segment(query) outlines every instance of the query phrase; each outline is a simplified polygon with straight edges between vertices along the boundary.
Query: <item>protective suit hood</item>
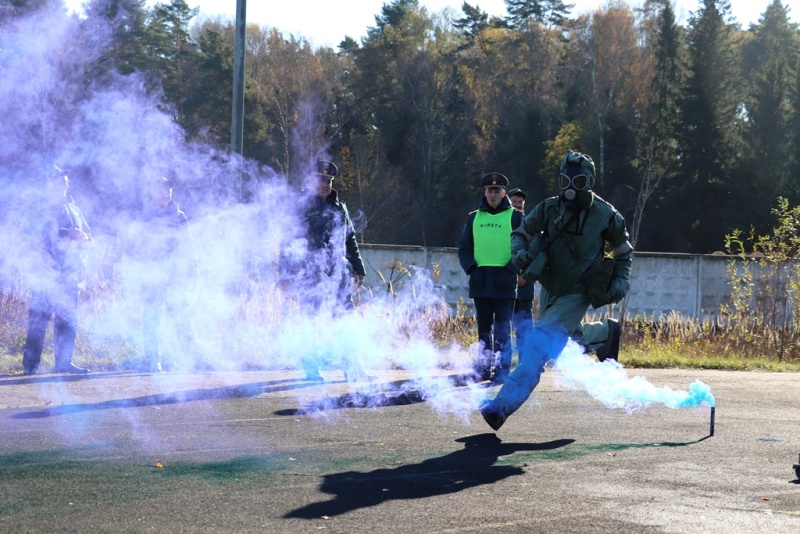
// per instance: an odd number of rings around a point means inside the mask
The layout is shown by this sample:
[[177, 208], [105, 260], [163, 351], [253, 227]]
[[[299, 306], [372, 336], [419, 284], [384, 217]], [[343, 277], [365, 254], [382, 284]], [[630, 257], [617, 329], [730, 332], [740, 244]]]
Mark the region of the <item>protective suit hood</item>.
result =
[[567, 207], [571, 209], [586, 210], [590, 208], [595, 197], [591, 190], [595, 181], [595, 168], [592, 159], [587, 155], [570, 150], [562, 161], [559, 167], [559, 179], [560, 197]]

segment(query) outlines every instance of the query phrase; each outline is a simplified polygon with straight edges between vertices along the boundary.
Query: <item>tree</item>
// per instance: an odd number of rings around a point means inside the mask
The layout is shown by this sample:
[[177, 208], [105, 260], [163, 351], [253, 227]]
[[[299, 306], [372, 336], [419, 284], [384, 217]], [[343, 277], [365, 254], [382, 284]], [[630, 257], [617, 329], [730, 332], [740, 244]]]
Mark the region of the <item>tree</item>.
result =
[[594, 125], [598, 149], [593, 155], [597, 168], [597, 187], [602, 190], [606, 177], [606, 154], [609, 123], [617, 116], [623, 116], [634, 108], [636, 99], [641, 92], [636, 86], [644, 79], [642, 50], [639, 45], [639, 37], [634, 16], [628, 7], [618, 2], [611, 2], [605, 10], [598, 10], [590, 17], [584, 17], [576, 25], [576, 32], [572, 39], [576, 53], [574, 59], [581, 64], [575, 66], [575, 71], [583, 74], [577, 80], [579, 90], [585, 90], [586, 113], [591, 115]]
[[490, 27], [488, 20], [488, 14], [477, 6], [474, 7], [465, 1], [462, 5], [462, 10], [465, 16], [455, 21], [454, 25], [457, 29], [461, 30], [468, 43], [473, 43], [484, 31]]
[[532, 21], [540, 22], [544, 21], [545, 11], [544, 1], [540, 0], [505, 0], [506, 8], [508, 14], [507, 21], [510, 27], [519, 31], [524, 31]]
[[470, 137], [474, 153], [470, 161], [473, 166], [502, 170], [516, 186], [522, 187], [531, 198], [541, 198], [552, 191], [553, 168], [545, 163], [546, 144], [556, 133], [563, 119], [565, 99], [560, 75], [565, 47], [559, 30], [548, 29], [541, 25], [534, 25], [524, 32], [501, 28], [489, 30], [482, 46], [464, 52], [461, 57], [471, 105], [474, 109], [475, 122]]
[[743, 75], [747, 81], [748, 93], [745, 102], [745, 118], [743, 125], [743, 164], [751, 180], [750, 194], [751, 201], [744, 208], [749, 221], [762, 231], [768, 230], [769, 221], [762, 216], [765, 206], [769, 205], [779, 196], [787, 196], [793, 191], [797, 193], [797, 179], [791, 172], [793, 162], [797, 160], [791, 136], [787, 134], [791, 129], [794, 122], [800, 119], [800, 115], [791, 102], [792, 95], [797, 89], [795, 85], [800, 64], [800, 36], [797, 24], [790, 24], [788, 17], [788, 8], [782, 5], [779, 0], [774, 0], [767, 8], [758, 24], [749, 29], [750, 38], [743, 47]]
[[264, 100], [259, 112], [267, 128], [264, 136], [255, 143], [248, 155], [270, 166], [299, 186], [302, 179], [315, 160], [332, 158], [335, 151], [333, 139], [338, 135], [335, 103], [342, 90], [343, 69], [340, 58], [329, 48], [313, 49], [305, 39], [285, 38], [276, 28], [248, 26], [246, 40], [246, 69], [253, 82], [252, 89]]
[[730, 21], [728, 0], [703, 0], [701, 7], [690, 20], [688, 35], [689, 73], [687, 87], [682, 100], [683, 183], [681, 188], [673, 191], [673, 210], [679, 223], [675, 236], [679, 241], [673, 243], [672, 247], [688, 252], [710, 252], [718, 249], [728, 228], [732, 229], [746, 197], [735, 196], [734, 191], [749, 191], [749, 187], [736, 187], [738, 132], [740, 128], [739, 111], [742, 100], [739, 64], [739, 49], [734, 26]]
[[[653, 34], [648, 40], [652, 43], [652, 63], [649, 96], [642, 107], [642, 117], [638, 124], [639, 132], [634, 168], [640, 178], [634, 215], [630, 223], [631, 241], [636, 249], [647, 204], [658, 191], [663, 181], [672, 181], [678, 173], [679, 149], [677, 134], [681, 126], [681, 118], [678, 103], [686, 82], [687, 72], [684, 35], [681, 27], [677, 25], [672, 7], [668, 0], [655, 0], [645, 5], [646, 11], [653, 10], [651, 17], [654, 23]], [[651, 235], [657, 235], [660, 225], [653, 225]]]
[[170, 4], [156, 3], [150, 14], [148, 36], [151, 59], [149, 70], [155, 73], [161, 84], [165, 98], [179, 108], [182, 101], [191, 90], [187, 84], [188, 80], [194, 77], [194, 72], [200, 60], [197, 47], [191, 37], [189, 23], [198, 14], [198, 8], [190, 8], [185, 0], [170, 0]]
[[86, 17], [82, 24], [86, 36], [94, 45], [103, 49], [101, 57], [96, 61], [93, 76], [98, 78], [112, 69], [124, 75], [136, 72], [147, 72], [150, 67], [149, 38], [145, 0], [90, 0], [84, 7]]
[[[228, 146], [231, 128], [231, 101], [233, 77], [233, 25], [205, 22], [202, 27], [193, 29], [199, 44], [199, 61], [194, 77], [189, 83], [191, 91], [182, 105], [183, 125], [190, 137], [199, 137], [223, 146]], [[244, 153], [248, 157], [254, 158], [255, 148], [264, 141], [271, 127], [268, 119], [266, 98], [261, 88], [251, 75], [252, 70], [248, 69], [245, 73]]]
[[[469, 108], [463, 96], [463, 75], [454, 55], [458, 44], [457, 33], [438, 24], [414, 1], [400, 0], [384, 6], [382, 17], [376, 17], [377, 27], [370, 29], [361, 49], [355, 57], [360, 79], [354, 84], [357, 100], [368, 109], [363, 128], [377, 127], [382, 133], [388, 163], [402, 169], [406, 183], [416, 197], [417, 202], [408, 206], [406, 236], [398, 238], [406, 242], [427, 244], [452, 243], [455, 238], [450, 226], [442, 220], [442, 211], [433, 209], [444, 197], [452, 195], [454, 187], [450, 179], [460, 179], [463, 190], [463, 174], [453, 169], [452, 165], [462, 166], [455, 154], [463, 151], [471, 125]], [[462, 218], [447, 212], [446, 217], [454, 222]]]
[[[798, 118], [800, 115], [800, 69], [797, 69], [794, 79], [793, 90], [790, 96], [791, 107], [794, 118], [791, 122], [787, 131], [787, 136], [794, 147], [800, 146], [800, 121]], [[791, 176], [800, 176], [800, 157], [795, 155], [789, 165], [789, 172]], [[797, 190], [797, 185], [795, 182], [795, 187], [786, 195], [795, 203], [800, 204], [800, 191]]]
[[549, 27], [564, 27], [566, 20], [575, 4], [566, 4], [561, 0], [505, 0], [508, 16], [506, 20], [509, 27], [521, 31], [526, 31], [533, 22], [541, 23]]

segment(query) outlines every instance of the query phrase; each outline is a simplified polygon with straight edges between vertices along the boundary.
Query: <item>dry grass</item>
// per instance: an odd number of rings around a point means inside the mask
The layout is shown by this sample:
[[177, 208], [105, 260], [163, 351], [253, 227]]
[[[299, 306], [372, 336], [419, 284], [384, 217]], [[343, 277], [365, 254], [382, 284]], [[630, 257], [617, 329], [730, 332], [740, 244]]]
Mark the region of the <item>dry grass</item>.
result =
[[[697, 320], [672, 313], [656, 317], [636, 317], [623, 323], [623, 346], [621, 361], [628, 367], [686, 367], [743, 370], [800, 371], [800, 336], [798, 332], [746, 325], [746, 331], [734, 324], [721, 320]], [[225, 345], [234, 359], [246, 367], [259, 368], [260, 354], [269, 342], [266, 333], [279, 326], [295, 304], [275, 289], [253, 282], [240, 291], [230, 322], [203, 326], [203, 331], [212, 344]], [[76, 361], [100, 370], [124, 370], [137, 367], [143, 361], [139, 350], [140, 314], [135, 303], [124, 303], [111, 284], [103, 283], [82, 296], [80, 308], [81, 321], [90, 321], [104, 314], [123, 313], [132, 319], [128, 332], [89, 335], [80, 328], [76, 341]], [[444, 349], [453, 346], [468, 347], [477, 340], [476, 327], [471, 303], [462, 301], [451, 311], [442, 303], [392, 315], [400, 332], [406, 331], [408, 336], [428, 335], [431, 342]], [[15, 373], [21, 371], [21, 358], [27, 323], [27, 294], [8, 287], [0, 292], [0, 373]], [[42, 361], [52, 363], [52, 353], [47, 349]], [[47, 348], [52, 344], [52, 327], [48, 331]], [[589, 318], [599, 321], [602, 315]]]

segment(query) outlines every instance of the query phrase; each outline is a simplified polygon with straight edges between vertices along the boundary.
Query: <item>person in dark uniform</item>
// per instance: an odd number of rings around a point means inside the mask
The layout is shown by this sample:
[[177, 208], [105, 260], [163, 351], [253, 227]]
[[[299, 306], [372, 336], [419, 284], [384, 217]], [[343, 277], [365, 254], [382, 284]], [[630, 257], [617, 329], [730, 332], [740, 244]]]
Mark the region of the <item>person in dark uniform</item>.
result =
[[75, 365], [72, 361], [77, 325], [77, 310], [79, 293], [85, 277], [85, 258], [81, 251], [92, 240], [89, 226], [79, 208], [67, 194], [69, 187], [69, 178], [66, 172], [56, 167], [56, 171], [48, 180], [47, 186], [50, 205], [45, 209], [39, 236], [41, 248], [44, 252], [43, 272], [32, 290], [26, 339], [23, 351], [23, 371], [25, 375], [32, 375], [38, 372], [44, 345], [45, 334], [51, 317], [54, 317], [54, 350], [55, 362], [54, 373], [86, 374], [89, 370]]
[[[318, 161], [305, 181], [306, 194], [300, 204], [302, 223], [296, 233], [294, 242], [303, 244], [300, 251], [297, 247], [284, 247], [280, 259], [280, 286], [282, 290], [293, 295], [302, 308], [310, 315], [325, 310], [335, 316], [355, 309], [351, 291], [362, 286], [366, 271], [360, 253], [351, 219], [346, 204], [339, 199], [338, 193], [333, 187], [333, 181], [338, 172], [337, 166], [331, 161]], [[370, 381], [374, 378], [365, 373], [353, 355], [344, 362], [346, 379], [350, 382]], [[322, 381], [319, 358], [305, 358], [302, 363], [308, 380]]]
[[[518, 363], [522, 360], [524, 351], [522, 349], [525, 345], [525, 334], [531, 330], [532, 326], [533, 317], [532, 313], [535, 294], [535, 282], [532, 281], [528, 282], [520, 274], [518, 277], [517, 295], [514, 306], [513, 325], [515, 330], [518, 359]], [[527, 196], [525, 192], [518, 188], [508, 190], [507, 195], [513, 208], [520, 212], [524, 218], [525, 212], [525, 204]]]
[[197, 356], [196, 334], [190, 318], [187, 290], [197, 277], [198, 267], [193, 240], [186, 215], [173, 200], [173, 182], [164, 176], [149, 183], [148, 194], [141, 215], [141, 234], [147, 238], [138, 240], [135, 253], [142, 264], [137, 276], [140, 280], [143, 303], [143, 345], [145, 361], [144, 371], [157, 372], [178, 366], [177, 359], [179, 355], [169, 355], [168, 361], [161, 352], [159, 329], [165, 312], [174, 322], [183, 361], [194, 360]]
[[469, 214], [458, 244], [458, 254], [461, 267], [469, 277], [469, 296], [474, 300], [479, 343], [479, 354], [474, 367], [475, 378], [481, 381], [494, 379], [494, 383], [503, 383], [510, 372], [512, 350], [510, 337], [511, 323], [517, 292], [518, 268], [511, 262], [511, 232], [522, 223], [523, 214], [513, 209], [506, 195], [506, 188], [509, 182], [507, 176], [494, 172], [482, 176], [481, 183], [483, 192], [478, 209]]

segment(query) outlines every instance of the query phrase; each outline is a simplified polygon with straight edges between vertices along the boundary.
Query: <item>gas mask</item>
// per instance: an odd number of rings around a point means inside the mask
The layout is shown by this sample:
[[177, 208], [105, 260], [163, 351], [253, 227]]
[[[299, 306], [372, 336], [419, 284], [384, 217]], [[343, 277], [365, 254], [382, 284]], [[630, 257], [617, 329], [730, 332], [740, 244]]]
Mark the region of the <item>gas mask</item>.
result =
[[559, 176], [559, 187], [561, 191], [561, 198], [567, 209], [583, 211], [587, 210], [592, 206], [594, 194], [587, 188], [590, 186], [588, 177], [583, 167], [576, 165], [566, 165]]

